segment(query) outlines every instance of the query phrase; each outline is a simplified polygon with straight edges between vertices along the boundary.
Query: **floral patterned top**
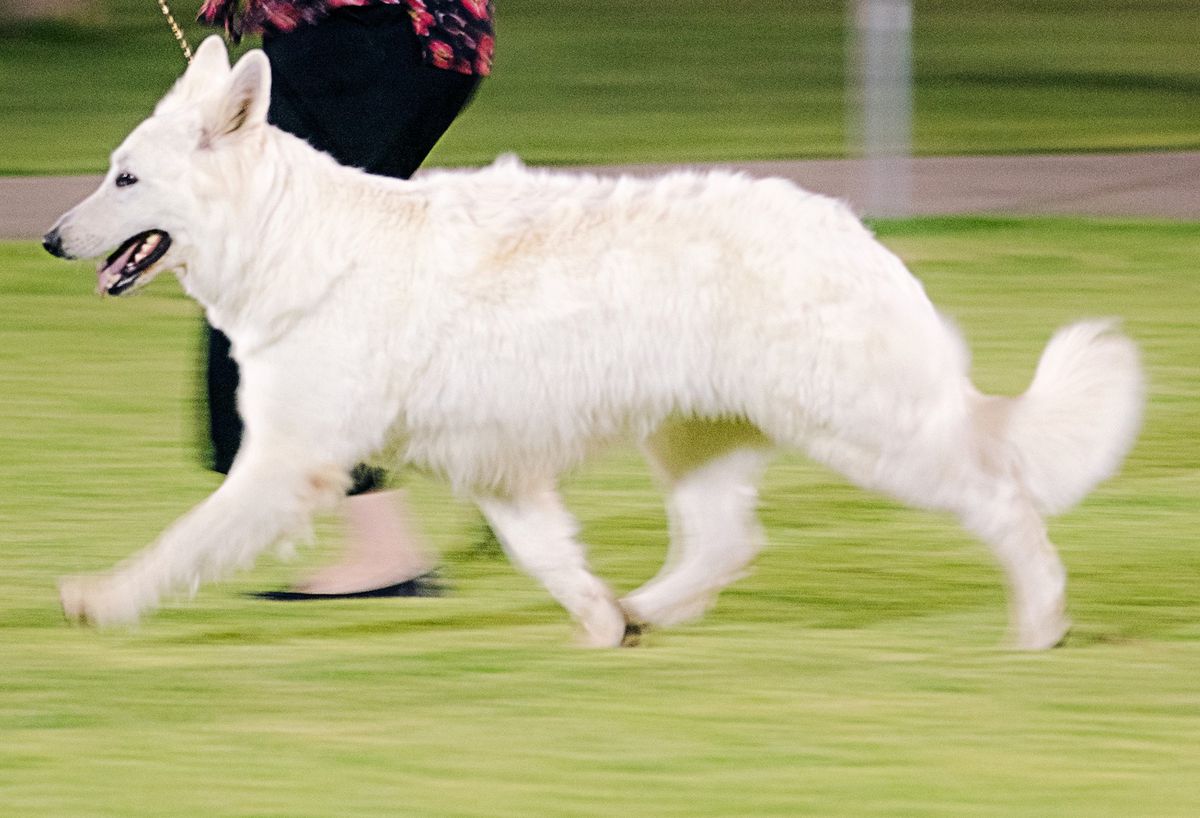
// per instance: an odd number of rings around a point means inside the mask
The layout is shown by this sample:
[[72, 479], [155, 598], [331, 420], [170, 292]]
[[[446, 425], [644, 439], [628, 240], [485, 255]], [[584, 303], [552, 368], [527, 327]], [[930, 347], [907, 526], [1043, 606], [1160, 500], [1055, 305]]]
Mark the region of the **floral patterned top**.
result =
[[490, 75], [494, 45], [494, 12], [492, 0], [204, 0], [197, 18], [203, 23], [222, 26], [232, 41], [239, 42], [243, 34], [259, 34], [265, 31], [282, 33], [294, 30], [300, 25], [314, 23], [336, 8], [376, 5], [406, 5], [416, 33], [422, 44], [426, 62], [435, 67], [460, 73], [484, 76]]

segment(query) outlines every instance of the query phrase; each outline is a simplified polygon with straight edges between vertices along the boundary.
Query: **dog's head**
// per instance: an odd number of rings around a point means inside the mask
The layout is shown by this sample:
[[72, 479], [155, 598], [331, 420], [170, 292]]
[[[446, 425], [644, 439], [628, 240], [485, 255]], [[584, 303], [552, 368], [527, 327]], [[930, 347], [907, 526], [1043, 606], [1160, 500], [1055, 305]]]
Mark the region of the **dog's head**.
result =
[[215, 157], [222, 149], [262, 137], [269, 103], [270, 72], [266, 56], [260, 51], [249, 52], [231, 69], [226, 50], [220, 38], [213, 35], [200, 44], [188, 69], [147, 120], [141, 123], [112, 154], [109, 171], [97, 191], [61, 217], [44, 238], [43, 246], [55, 256], [71, 259], [104, 257], [98, 268], [98, 293], [121, 296], [146, 284], [162, 270], [185, 268], [190, 250], [203, 240], [195, 231], [216, 215], [204, 212], [203, 190], [228, 171]]

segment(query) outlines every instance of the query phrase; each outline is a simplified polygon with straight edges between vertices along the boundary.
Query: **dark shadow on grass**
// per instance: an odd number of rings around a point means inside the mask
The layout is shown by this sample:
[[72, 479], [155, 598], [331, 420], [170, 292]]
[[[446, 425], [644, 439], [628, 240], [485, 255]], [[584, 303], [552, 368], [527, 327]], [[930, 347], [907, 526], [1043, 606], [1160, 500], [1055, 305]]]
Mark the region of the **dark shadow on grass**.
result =
[[[285, 619], [264, 616], [249, 608], [229, 609], [227, 622], [217, 625], [196, 624], [185, 633], [176, 632], [151, 639], [160, 645], [275, 645], [299, 639], [347, 641], [367, 637], [399, 637], [418, 633], [507, 629], [546, 625], [557, 621], [566, 622], [552, 603], [487, 613], [456, 613], [452, 611], [414, 616], [412, 610], [400, 612], [395, 609], [396, 601], [381, 600], [369, 602], [358, 601], [338, 604], [362, 607], [366, 618], [321, 624], [323, 618], [316, 605], [308, 605], [313, 613], [311, 617], [289, 616]], [[180, 627], [188, 627], [182, 611], [170, 618]], [[256, 620], [255, 627], [239, 627], [249, 616]], [[375, 609], [366, 611], [367, 604]]]

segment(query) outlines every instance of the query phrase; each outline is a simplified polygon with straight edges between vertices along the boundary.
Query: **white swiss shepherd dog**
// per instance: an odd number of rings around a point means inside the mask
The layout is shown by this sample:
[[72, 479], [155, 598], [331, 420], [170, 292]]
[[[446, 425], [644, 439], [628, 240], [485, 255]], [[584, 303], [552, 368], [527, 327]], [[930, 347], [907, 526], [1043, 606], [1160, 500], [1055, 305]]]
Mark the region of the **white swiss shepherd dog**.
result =
[[[1066, 634], [1065, 571], [1046, 533], [1043, 516], [1066, 511], [1117, 469], [1139, 431], [1144, 385], [1137, 348], [1107, 320], [1064, 327], [1049, 341], [1028, 391], [1016, 398], [985, 396], [971, 386], [966, 347], [899, 259], [883, 247], [843, 204], [777, 179], [756, 180], [732, 173], [673, 173], [649, 181], [534, 171], [508, 160], [476, 171], [430, 173], [410, 182], [378, 177], [346, 167], [266, 122], [271, 74], [264, 54], [251, 50], [231, 70], [223, 43], [208, 38], [175, 88], [115, 152], [101, 188], [62, 217], [45, 239], [50, 252], [70, 258], [109, 256], [98, 272], [101, 292], [127, 294], [169, 269], [231, 341], [243, 378], [238, 400], [246, 428], [243, 446], [224, 484], [147, 548], [106, 574], [65, 580], [59, 589], [67, 617], [103, 626], [134, 622], [168, 595], [191, 592], [305, 531], [315, 510], [336, 503], [356, 462], [412, 463], [440, 474], [477, 502], [515, 564], [539, 580], [579, 624], [586, 644], [614, 647], [643, 626], [666, 626], [699, 616], [722, 588], [746, 571], [763, 541], [755, 515], [757, 483], [773, 446], [799, 450], [854, 482], [921, 508], [948, 511], [991, 548], [1010, 584], [1013, 639], [1023, 649], [1049, 648]], [[671, 540], [667, 564], [654, 579], [620, 599], [592, 571], [555, 483], [600, 443], [622, 437], [638, 440], [666, 488]]]

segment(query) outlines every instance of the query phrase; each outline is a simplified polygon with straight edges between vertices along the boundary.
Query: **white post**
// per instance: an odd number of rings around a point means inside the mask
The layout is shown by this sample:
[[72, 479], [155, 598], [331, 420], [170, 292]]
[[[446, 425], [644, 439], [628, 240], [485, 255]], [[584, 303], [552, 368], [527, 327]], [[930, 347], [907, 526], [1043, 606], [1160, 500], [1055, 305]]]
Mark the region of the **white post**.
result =
[[911, 214], [912, 200], [911, 134], [912, 100], [912, 0], [851, 0], [852, 16], [850, 58], [853, 62], [850, 72], [852, 85], [850, 112], [851, 154], [863, 157], [865, 174], [864, 208], [868, 216], [905, 216]]

